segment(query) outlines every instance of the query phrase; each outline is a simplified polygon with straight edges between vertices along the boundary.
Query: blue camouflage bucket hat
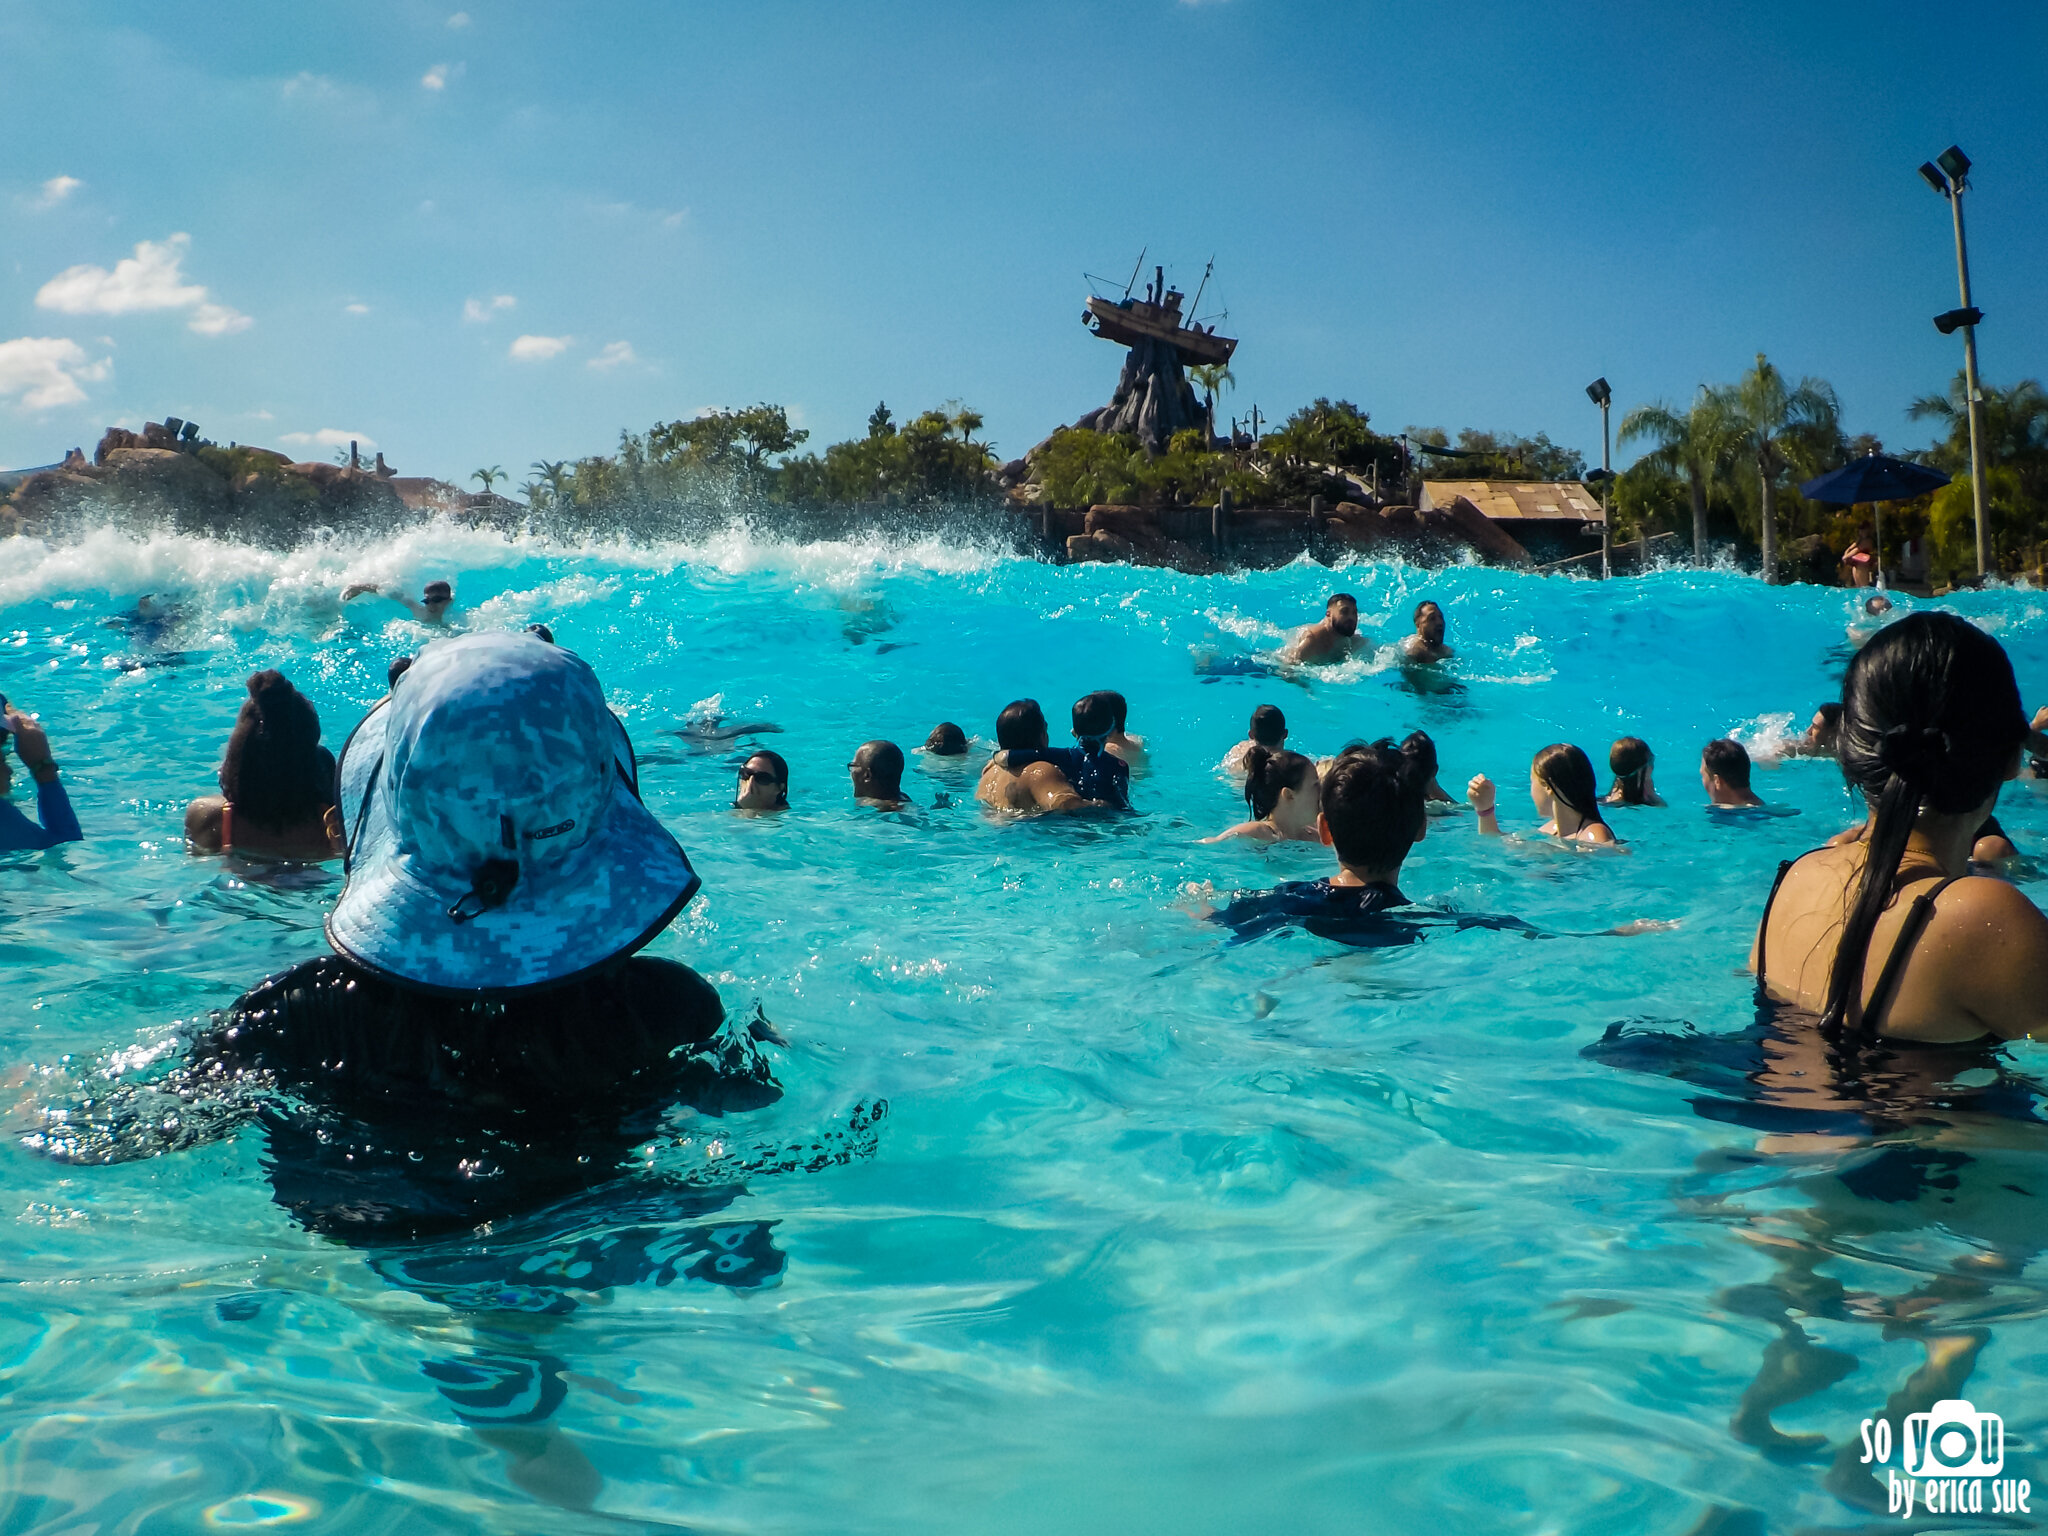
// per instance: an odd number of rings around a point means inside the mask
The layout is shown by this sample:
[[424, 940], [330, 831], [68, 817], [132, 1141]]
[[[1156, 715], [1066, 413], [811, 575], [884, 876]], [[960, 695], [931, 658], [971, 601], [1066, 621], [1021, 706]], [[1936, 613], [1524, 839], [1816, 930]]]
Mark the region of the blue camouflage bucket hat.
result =
[[700, 885], [679, 844], [640, 803], [631, 742], [606, 705], [593, 670], [577, 655], [529, 634], [481, 633], [431, 642], [348, 739], [337, 768], [338, 802], [348, 835], [347, 884], [325, 927], [340, 954], [417, 990], [504, 993], [559, 985], [643, 946], [674, 918]]

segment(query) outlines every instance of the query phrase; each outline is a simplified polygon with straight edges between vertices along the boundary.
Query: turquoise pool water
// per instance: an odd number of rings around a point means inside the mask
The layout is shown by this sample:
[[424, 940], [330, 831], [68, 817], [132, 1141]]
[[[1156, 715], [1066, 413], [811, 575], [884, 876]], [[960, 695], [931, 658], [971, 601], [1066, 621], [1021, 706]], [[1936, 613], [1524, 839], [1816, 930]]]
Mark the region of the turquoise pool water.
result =
[[[1753, 1018], [1742, 958], [1773, 867], [1850, 820], [1833, 765], [1798, 761], [1759, 770], [1760, 792], [1793, 815], [1718, 820], [1700, 807], [1697, 748], [1733, 728], [1760, 741], [1834, 691], [1845, 659], [1846, 594], [1675, 571], [1607, 584], [1382, 565], [1199, 577], [1107, 566], [1055, 568], [948, 543], [779, 545], [736, 534], [684, 548], [560, 547], [435, 528], [375, 547], [317, 543], [284, 556], [171, 536], [0, 546], [0, 691], [44, 716], [89, 841], [0, 861], [0, 1054], [10, 1131], [0, 1152], [0, 1532], [312, 1531], [1684, 1532], [1876, 1528], [1838, 1454], [1934, 1351], [1977, 1350], [1964, 1395], [2007, 1422], [2009, 1475], [2026, 1476], [2045, 1429], [2047, 1139], [2023, 1116], [1891, 1137], [1785, 1137], [1699, 1111], [1700, 1087], [1580, 1055], [1617, 1021], [1731, 1034]], [[542, 622], [594, 664], [640, 747], [644, 796], [693, 855], [705, 891], [654, 948], [711, 976], [736, 1016], [759, 1006], [784, 1034], [777, 1104], [723, 1119], [683, 1107], [625, 1175], [464, 1242], [356, 1247], [303, 1231], [274, 1199], [275, 1155], [256, 1128], [133, 1162], [71, 1167], [22, 1143], [163, 1070], [189, 1027], [263, 975], [316, 952], [339, 877], [187, 855], [181, 806], [211, 781], [247, 673], [278, 665], [314, 699], [336, 746], [423, 632], [391, 604], [335, 605], [344, 581], [453, 578], [471, 625]], [[1670, 808], [1616, 811], [1625, 856], [1478, 839], [1468, 814], [1436, 819], [1402, 881], [1411, 897], [1524, 918], [1558, 939], [1476, 930], [1370, 952], [1289, 934], [1237, 946], [1193, 915], [1211, 895], [1324, 872], [1320, 848], [1197, 845], [1240, 813], [1216, 765], [1258, 702], [1279, 703], [1305, 747], [1427, 728], [1452, 786], [1491, 773], [1510, 828], [1528, 829], [1527, 758], [1547, 741], [1647, 737]], [[856, 811], [843, 765], [868, 736], [914, 745], [943, 717], [985, 737], [1012, 696], [1065, 705], [1096, 686], [1121, 688], [1153, 753], [1128, 821], [996, 825], [972, 805], [972, 774], [913, 761], [910, 816]], [[1460, 657], [1442, 676], [1360, 661], [1301, 682], [1237, 673], [1341, 585], [1392, 639], [1423, 595], [1443, 603]], [[731, 756], [661, 732], [708, 712], [781, 724], [794, 808], [775, 819], [731, 816]], [[1994, 590], [1955, 603], [2006, 642], [2030, 704], [2048, 699], [2048, 606], [2038, 593]], [[492, 1369], [559, 1382], [560, 1404], [517, 1429], [465, 1422]], [[1998, 812], [2021, 847], [2048, 853], [2048, 802], [2018, 784]], [[106, 625], [149, 590], [183, 612], [155, 641]], [[1775, 1447], [1737, 1409], [1782, 1381]], [[1903, 1155], [1923, 1177], [1880, 1189], [1856, 1171]], [[1638, 938], [1577, 937], [1639, 918], [1677, 925]]]

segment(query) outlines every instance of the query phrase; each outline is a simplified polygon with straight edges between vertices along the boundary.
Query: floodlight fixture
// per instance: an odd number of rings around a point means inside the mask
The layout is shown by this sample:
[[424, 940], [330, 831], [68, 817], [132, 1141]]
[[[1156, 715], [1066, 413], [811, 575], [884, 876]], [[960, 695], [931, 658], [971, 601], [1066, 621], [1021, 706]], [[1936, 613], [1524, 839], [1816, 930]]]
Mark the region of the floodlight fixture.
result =
[[1957, 146], [1952, 145], [1938, 157], [1938, 162], [1942, 170], [1946, 172], [1952, 184], [1959, 185], [1964, 183], [1972, 164], [1968, 156]]
[[1586, 387], [1586, 393], [1592, 402], [1603, 407], [1607, 406], [1611, 398], [1611, 391], [1607, 381], [1603, 376]]
[[1983, 312], [1974, 305], [1952, 310], [1934, 317], [1934, 324], [1943, 335], [1950, 335], [1960, 327], [1977, 325], [1983, 318]]
[[1925, 162], [1919, 167], [1919, 172], [1933, 190], [1946, 198], [1950, 195], [1950, 187], [1947, 179], [1933, 162]]

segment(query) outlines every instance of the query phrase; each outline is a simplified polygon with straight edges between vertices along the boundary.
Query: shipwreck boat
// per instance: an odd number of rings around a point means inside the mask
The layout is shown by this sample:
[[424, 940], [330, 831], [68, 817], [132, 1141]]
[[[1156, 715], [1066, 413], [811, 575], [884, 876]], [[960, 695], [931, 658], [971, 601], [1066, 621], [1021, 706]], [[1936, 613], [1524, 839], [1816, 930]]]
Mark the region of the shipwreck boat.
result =
[[1146, 341], [1173, 346], [1183, 365], [1228, 363], [1238, 339], [1217, 335], [1214, 326], [1182, 325], [1183, 294], [1166, 286], [1162, 268], [1155, 267], [1155, 281], [1147, 286], [1145, 299], [1134, 299], [1127, 293], [1121, 300], [1090, 296], [1083, 314], [1083, 323], [1095, 335], [1130, 347]]

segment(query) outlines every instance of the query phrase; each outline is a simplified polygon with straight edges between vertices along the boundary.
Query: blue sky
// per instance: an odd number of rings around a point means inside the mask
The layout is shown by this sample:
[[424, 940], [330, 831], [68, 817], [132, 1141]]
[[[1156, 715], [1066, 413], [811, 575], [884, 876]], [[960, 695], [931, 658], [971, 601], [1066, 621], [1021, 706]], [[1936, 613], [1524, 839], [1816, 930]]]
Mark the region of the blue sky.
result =
[[1387, 430], [1413, 424], [1544, 432], [1598, 456], [1598, 421], [1582, 386], [1605, 374], [1621, 407], [1735, 377], [1757, 352], [1837, 386], [1850, 429], [1917, 446], [1906, 401], [1943, 385], [1961, 359], [1928, 318], [1957, 302], [1948, 214], [1914, 167], [1958, 141], [1979, 164], [1968, 211], [1985, 372], [1995, 382], [2048, 374], [2048, 9], [2016, 5], [1315, 4], [1289, 0], [729, 5], [390, 0], [337, 4], [14, 2], [0, 9], [9, 148], [0, 185], [0, 465], [44, 463], [113, 422], [186, 415], [210, 435], [327, 458], [336, 434], [373, 441], [402, 472], [447, 474], [607, 450], [620, 431], [723, 404], [782, 401], [821, 444], [857, 432], [878, 398], [902, 413], [956, 398], [978, 406], [1005, 457], [1108, 398], [1122, 352], [1082, 330], [1083, 271], [1126, 274], [1142, 245], [1191, 291], [1209, 255], [1239, 349], [1229, 409], [1284, 413], [1318, 394], [1352, 398]]

